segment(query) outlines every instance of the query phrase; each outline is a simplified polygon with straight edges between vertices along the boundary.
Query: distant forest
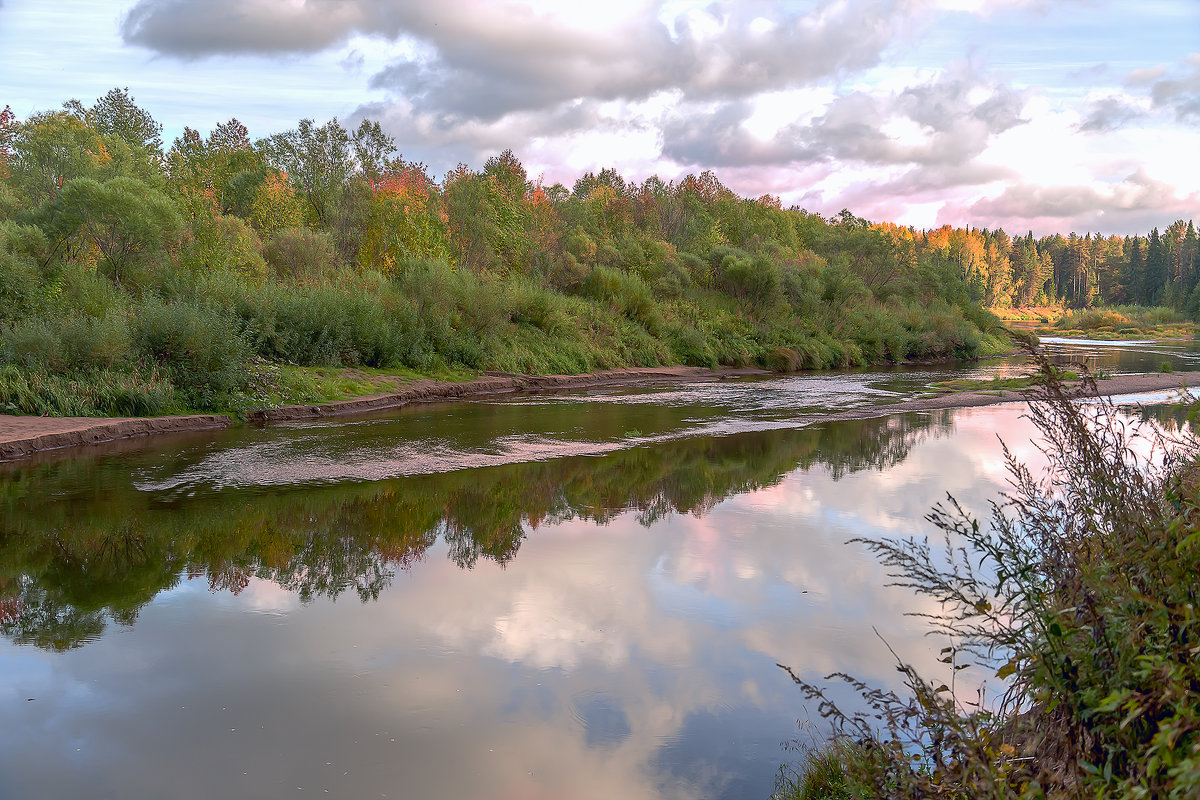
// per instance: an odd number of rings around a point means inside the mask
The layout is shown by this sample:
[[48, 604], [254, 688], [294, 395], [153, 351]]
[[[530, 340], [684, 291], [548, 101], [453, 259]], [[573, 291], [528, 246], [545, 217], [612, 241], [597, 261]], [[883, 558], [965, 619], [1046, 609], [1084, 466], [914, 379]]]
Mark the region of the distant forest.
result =
[[1011, 348], [1007, 330], [985, 308], [1035, 304], [1160, 303], [1195, 313], [1199, 302], [1195, 228], [1182, 220], [1146, 237], [1056, 236], [1012, 239], [1002, 231], [944, 228], [926, 231], [863, 220], [845, 210], [831, 218], [782, 205], [778, 197], [740, 198], [709, 171], [675, 180], [628, 181], [611, 169], [585, 173], [570, 187], [532, 178], [510, 150], [488, 158], [480, 170], [461, 164], [437, 181], [423, 164], [405, 160], [377, 122], [364, 121], [354, 129], [302, 119], [294, 129], [256, 140], [235, 118], [205, 134], [189, 128], [167, 148], [159, 124], [122, 89], [113, 89], [89, 106], [77, 100], [19, 121], [7, 106], [0, 116], [0, 410], [16, 413], [156, 413], [187, 408], [240, 409], [307, 396], [288, 368], [312, 366], [571, 372], [632, 365], [756, 365], [785, 370], [972, 357]]
[[947, 259], [960, 268], [974, 295], [987, 306], [997, 308], [1060, 304], [1079, 309], [1098, 305], [1129, 304], [1172, 307], [1194, 316], [1200, 309], [1200, 244], [1192, 221], [1176, 220], [1161, 233], [1156, 227], [1146, 236], [1122, 236], [1093, 233], [1044, 236], [1036, 240], [1031, 232], [1013, 239], [1001, 229], [957, 229], [946, 226], [930, 231], [917, 231], [888, 223], [876, 225], [894, 239], [898, 248], [914, 248], [912, 258], [927, 257]]

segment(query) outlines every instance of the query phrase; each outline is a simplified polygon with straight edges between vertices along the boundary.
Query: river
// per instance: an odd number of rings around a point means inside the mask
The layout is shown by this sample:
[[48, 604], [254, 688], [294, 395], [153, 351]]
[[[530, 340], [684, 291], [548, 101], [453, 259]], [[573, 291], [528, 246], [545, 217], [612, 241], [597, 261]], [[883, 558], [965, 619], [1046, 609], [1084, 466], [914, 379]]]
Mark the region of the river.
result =
[[[933, 610], [889, 581], [853, 537], [924, 536], [932, 530], [923, 516], [949, 492], [980, 515], [1006, 485], [998, 435], [1024, 460], [1040, 462], [1019, 404], [822, 423], [821, 413], [911, 398], [932, 380], [1012, 373], [1022, 365], [1014, 357], [976, 364], [687, 383], [418, 406], [362, 418], [174, 436], [0, 463], [0, 798], [82, 798], [768, 798], [778, 765], [796, 757], [783, 745], [823, 729], [778, 663], [813, 681], [837, 669], [886, 687], [900, 688], [889, 647], [930, 675], [937, 673], [937, 644], [907, 612]], [[1112, 373], [1198, 368], [1200, 351], [1194, 344], [1075, 344], [1049, 341], [1051, 353]]]

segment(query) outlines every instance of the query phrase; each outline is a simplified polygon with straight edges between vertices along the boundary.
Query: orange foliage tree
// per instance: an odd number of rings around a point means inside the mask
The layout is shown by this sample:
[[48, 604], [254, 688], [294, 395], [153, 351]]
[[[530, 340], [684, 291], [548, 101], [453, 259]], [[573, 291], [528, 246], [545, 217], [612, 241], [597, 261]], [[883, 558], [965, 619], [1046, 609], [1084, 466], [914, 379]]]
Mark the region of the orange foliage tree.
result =
[[427, 174], [425, 164], [390, 159], [378, 176], [366, 176], [372, 191], [371, 203], [358, 254], [360, 268], [377, 270], [389, 275], [396, 274], [399, 262], [405, 257], [412, 257], [449, 260], [450, 254], [447, 235], [447, 221], [436, 186]]

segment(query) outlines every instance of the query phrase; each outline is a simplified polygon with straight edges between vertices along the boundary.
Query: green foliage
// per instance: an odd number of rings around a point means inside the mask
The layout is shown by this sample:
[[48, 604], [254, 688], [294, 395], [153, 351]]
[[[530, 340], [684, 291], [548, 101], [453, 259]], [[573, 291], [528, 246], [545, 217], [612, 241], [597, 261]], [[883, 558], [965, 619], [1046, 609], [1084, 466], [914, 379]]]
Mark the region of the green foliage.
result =
[[301, 120], [296, 129], [274, 135], [258, 143], [258, 147], [268, 160], [286, 174], [300, 195], [306, 200], [308, 210], [317, 224], [328, 224], [335, 216], [338, 196], [353, 172], [351, 137], [335, 118], [321, 126], [316, 126], [311, 118]]
[[[823, 712], [867, 743], [873, 756], [866, 762], [831, 752], [868, 796], [1007, 798], [1187, 798], [1200, 791], [1200, 623], [1196, 611], [1196, 576], [1200, 570], [1200, 443], [1190, 431], [1169, 442], [1162, 429], [1132, 428], [1110, 403], [1078, 403], [1062, 387], [1048, 362], [1042, 361], [1045, 384], [1029, 414], [1041, 433], [1049, 463], [1047, 476], [1040, 480], [1007, 452], [1014, 491], [994, 508], [991, 530], [984, 529], [952, 500], [928, 517], [945, 534], [943, 544], [909, 540], [863, 541], [884, 562], [896, 582], [936, 601], [941, 612], [929, 619], [934, 632], [948, 638], [943, 660], [955, 673], [975, 662], [989, 665], [1008, 686], [1003, 701], [991, 708], [967, 701], [903, 663], [898, 666], [912, 695], [906, 699], [839, 675], [863, 693], [871, 712], [850, 717], [828, 703]], [[824, 690], [792, 676], [810, 699], [825, 699]]]
[[180, 265], [185, 269], [193, 271], [222, 271], [235, 273], [252, 282], [265, 279], [267, 270], [262, 242], [252, 228], [237, 216], [211, 216], [195, 220], [191, 226], [192, 236], [182, 249], [179, 257]]
[[115, 370], [103, 370], [66, 376], [19, 368], [11, 365], [0, 365], [0, 409], [3, 413], [57, 416], [109, 416], [113, 417], [154, 416], [181, 411], [187, 408], [180, 404], [175, 388], [155, 373], [144, 374]]
[[148, 260], [158, 255], [182, 233], [183, 223], [173, 204], [160, 192], [133, 178], [120, 177], [101, 183], [89, 178], [78, 178], [65, 184], [55, 200], [46, 210], [47, 228], [63, 239], [79, 241], [95, 249], [110, 278], [119, 285], [132, 269], [146, 266]]
[[36, 115], [17, 125], [12, 143], [11, 171], [21, 197], [27, 208], [32, 208], [47, 200], [54, 200], [60, 190], [67, 182], [80, 177], [98, 177], [103, 166], [111, 160], [107, 150], [98, 132], [91, 128], [82, 120], [65, 112], [50, 112]]
[[136, 311], [132, 333], [134, 344], [142, 354], [168, 376], [180, 392], [185, 403], [190, 407], [201, 409], [218, 408], [232, 395], [245, 387], [248, 379], [246, 343], [237, 329], [225, 315], [210, 308], [181, 302], [163, 303], [149, 297]]
[[0, 323], [9, 322], [22, 318], [33, 311], [41, 294], [41, 275], [36, 263], [33, 259], [20, 253], [11, 251], [0, 241]]
[[126, 362], [133, 356], [131, 335], [124, 314], [112, 313], [99, 318], [83, 314], [74, 313], [65, 316], [45, 317], [28, 317], [0, 331], [0, 354], [6, 362], [45, 372], [60, 373], [112, 368]]
[[822, 748], [808, 750], [802, 763], [797, 766], [785, 765], [777, 775], [775, 787], [771, 800], [875, 800], [874, 785], [861, 776], [874, 774], [885, 768], [884, 760], [878, 750], [868, 743], [855, 742], [847, 737], [837, 737]]
[[[188, 127], [162, 155], [161, 128], [123, 89], [113, 89], [88, 108], [72, 100], [64, 110], [0, 124], [0, 157], [9, 176], [0, 183], [0, 289], [0, 321], [10, 361], [78, 377], [91, 370], [148, 371], [173, 388], [182, 405], [244, 409], [275, 391], [251, 392], [279, 364], [552, 372], [670, 363], [808, 369], [921, 359], [965, 358], [1002, 349], [1006, 333], [978, 304], [976, 255], [966, 234], [941, 232], [926, 244], [910, 229], [871, 225], [847, 212], [833, 221], [782, 206], [776, 197], [739, 198], [708, 171], [671, 184], [654, 177], [639, 185], [608, 169], [582, 176], [571, 191], [534, 182], [511, 150], [490, 158], [479, 172], [461, 164], [437, 184], [422, 165], [403, 161], [378, 123], [364, 121], [355, 131], [302, 119], [295, 129], [251, 143], [248, 130], [234, 118], [204, 136]], [[65, 326], [117, 325], [130, 335], [124, 368], [78, 353]], [[225, 351], [198, 335], [201, 320], [210, 320], [228, 341]], [[207, 358], [215, 371], [210, 380], [201, 375]]]
[[277, 277], [292, 281], [321, 281], [333, 275], [337, 268], [337, 257], [330, 235], [307, 228], [287, 228], [278, 232], [263, 249], [263, 258]]
[[63, 106], [67, 111], [88, 124], [103, 136], [113, 136], [132, 148], [137, 148], [153, 153], [161, 152], [162, 145], [161, 137], [162, 125], [154, 120], [149, 114], [135, 104], [127, 88], [112, 88], [90, 108], [85, 110], [78, 100], [67, 101]]

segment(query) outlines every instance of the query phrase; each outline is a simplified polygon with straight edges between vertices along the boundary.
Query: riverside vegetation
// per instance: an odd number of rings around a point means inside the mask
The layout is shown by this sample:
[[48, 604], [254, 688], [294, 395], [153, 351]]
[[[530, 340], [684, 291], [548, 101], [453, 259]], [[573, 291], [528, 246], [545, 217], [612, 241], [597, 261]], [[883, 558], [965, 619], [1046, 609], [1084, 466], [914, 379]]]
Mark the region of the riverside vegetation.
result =
[[858, 798], [1191, 798], [1200, 795], [1200, 628], [1196, 577], [1200, 572], [1200, 445], [1194, 433], [1195, 405], [1184, 416], [1160, 415], [1153, 426], [1139, 425], [1107, 403], [1078, 403], [1043, 361], [1043, 387], [1029, 414], [1041, 433], [1050, 466], [1041, 480], [1006, 452], [1014, 491], [994, 507], [991, 529], [982, 527], [952, 500], [928, 517], [944, 536], [943, 542], [886, 540], [863, 541], [890, 569], [897, 584], [939, 601], [944, 612], [930, 619], [933, 634], [946, 638], [943, 661], [952, 675], [975, 664], [991, 666], [1007, 687], [999, 703], [959, 693], [899, 662], [909, 696], [872, 688], [846, 675], [835, 675], [861, 691], [870, 711], [847, 715], [826, 699], [826, 689], [792, 676], [841, 733], [827, 746], [810, 751], [806, 764], [782, 772], [776, 797], [808, 800]]
[[[480, 172], [461, 164], [436, 183], [423, 165], [404, 160], [376, 122], [365, 121], [354, 130], [302, 120], [295, 129], [256, 141], [233, 119], [204, 136], [189, 128], [167, 148], [158, 123], [123, 90], [114, 89], [89, 107], [77, 100], [20, 121], [7, 108], [0, 116], [0, 412], [55, 415], [151, 415], [191, 409], [233, 411], [334, 397], [380, 387], [379, 374], [465, 376], [481, 370], [560, 374], [634, 365], [760, 366], [780, 370], [973, 357], [1010, 348], [1004, 327], [981, 306], [989, 290], [947, 239], [861, 220], [846, 212], [833, 219], [782, 206], [776, 197], [739, 198], [708, 172], [675, 181], [628, 182], [612, 170], [585, 174], [571, 188], [532, 181], [511, 151], [489, 158]], [[358, 367], [355, 379], [315, 372], [313, 367]]]

